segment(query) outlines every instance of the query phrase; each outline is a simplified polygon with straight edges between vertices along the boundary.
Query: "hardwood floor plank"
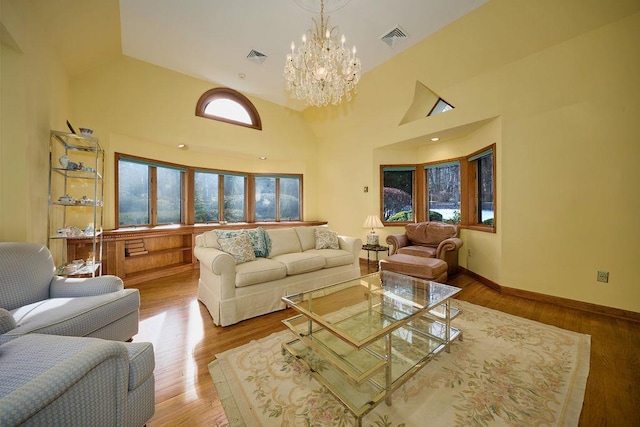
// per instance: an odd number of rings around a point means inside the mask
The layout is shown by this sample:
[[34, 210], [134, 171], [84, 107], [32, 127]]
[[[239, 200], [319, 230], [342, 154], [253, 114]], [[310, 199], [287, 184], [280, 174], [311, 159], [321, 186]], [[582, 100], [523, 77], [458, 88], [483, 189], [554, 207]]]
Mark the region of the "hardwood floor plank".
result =
[[[208, 371], [208, 365], [219, 353], [287, 328], [280, 322], [294, 314], [292, 310], [285, 310], [245, 321], [225, 328], [214, 326], [208, 311], [197, 299], [198, 270], [132, 285], [141, 292], [140, 329], [133, 341], [151, 341], [154, 345], [156, 360], [156, 413], [147, 426], [227, 426], [228, 422]], [[573, 331], [591, 335], [591, 365], [579, 426], [640, 426], [640, 325], [636, 323], [500, 293], [463, 274], [451, 278], [447, 282], [463, 289], [458, 298], [475, 304]], [[375, 272], [375, 267], [363, 265], [362, 274]]]

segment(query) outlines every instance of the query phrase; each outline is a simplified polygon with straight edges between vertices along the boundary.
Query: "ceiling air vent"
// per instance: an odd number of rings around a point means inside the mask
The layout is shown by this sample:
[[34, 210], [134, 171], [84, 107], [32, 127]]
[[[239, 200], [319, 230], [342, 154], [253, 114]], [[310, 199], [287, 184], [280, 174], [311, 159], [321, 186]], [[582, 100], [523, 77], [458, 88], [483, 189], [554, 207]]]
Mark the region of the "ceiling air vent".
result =
[[255, 63], [259, 65], [266, 61], [267, 57], [266, 55], [253, 49], [252, 49], [247, 56], [248, 60]]
[[399, 42], [408, 38], [408, 34], [402, 29], [398, 26], [397, 26], [385, 35], [381, 37], [381, 40], [391, 47], [392, 47]]

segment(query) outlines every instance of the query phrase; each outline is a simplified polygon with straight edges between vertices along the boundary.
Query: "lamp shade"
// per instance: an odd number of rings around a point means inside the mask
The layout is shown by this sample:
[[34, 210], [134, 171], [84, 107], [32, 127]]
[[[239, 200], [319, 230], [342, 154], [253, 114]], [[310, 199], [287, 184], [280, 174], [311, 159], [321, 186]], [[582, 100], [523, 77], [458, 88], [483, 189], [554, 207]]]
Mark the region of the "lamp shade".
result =
[[369, 215], [365, 220], [364, 225], [363, 223], [363, 228], [383, 228], [384, 226], [380, 219], [377, 215]]

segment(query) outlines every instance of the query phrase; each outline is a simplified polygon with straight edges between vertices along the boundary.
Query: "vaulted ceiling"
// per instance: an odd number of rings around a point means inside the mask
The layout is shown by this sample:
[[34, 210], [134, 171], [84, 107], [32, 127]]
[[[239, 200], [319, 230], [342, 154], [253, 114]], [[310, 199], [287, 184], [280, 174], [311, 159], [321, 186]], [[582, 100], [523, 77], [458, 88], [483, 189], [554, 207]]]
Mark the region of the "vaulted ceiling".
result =
[[[319, 0], [104, 0], [96, 1], [74, 0], [37, 0], [38, 10], [57, 50], [72, 75], [83, 72], [122, 54], [255, 96], [296, 109], [302, 109], [304, 104], [290, 100], [284, 87], [283, 66], [292, 41], [299, 42], [302, 34], [312, 27], [312, 19], [319, 16]], [[355, 45], [363, 66], [363, 74], [377, 66], [489, 0], [325, 0], [325, 8], [332, 26], [337, 26], [339, 34], [345, 34], [348, 46]], [[408, 36], [394, 41], [391, 46], [380, 39], [397, 27]], [[267, 59], [261, 63], [250, 61], [247, 57], [252, 50], [265, 54]]]

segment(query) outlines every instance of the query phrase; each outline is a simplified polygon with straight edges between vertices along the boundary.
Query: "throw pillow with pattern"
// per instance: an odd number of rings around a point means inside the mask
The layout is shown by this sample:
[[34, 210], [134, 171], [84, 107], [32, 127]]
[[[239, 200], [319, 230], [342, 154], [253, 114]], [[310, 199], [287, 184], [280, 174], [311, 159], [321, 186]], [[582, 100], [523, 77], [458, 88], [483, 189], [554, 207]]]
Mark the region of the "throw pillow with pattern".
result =
[[315, 249], [339, 249], [339, 243], [337, 233], [325, 228], [315, 228], [315, 241], [316, 239]]
[[218, 243], [220, 244], [221, 250], [233, 256], [237, 265], [245, 262], [252, 261], [256, 259], [248, 233], [242, 233], [234, 237], [222, 238], [218, 238]]
[[270, 241], [268, 235], [264, 229], [260, 227], [254, 229], [232, 230], [214, 230], [218, 238], [224, 238], [235, 237], [241, 234], [246, 234], [248, 235], [256, 257], [267, 257], [270, 250]]

